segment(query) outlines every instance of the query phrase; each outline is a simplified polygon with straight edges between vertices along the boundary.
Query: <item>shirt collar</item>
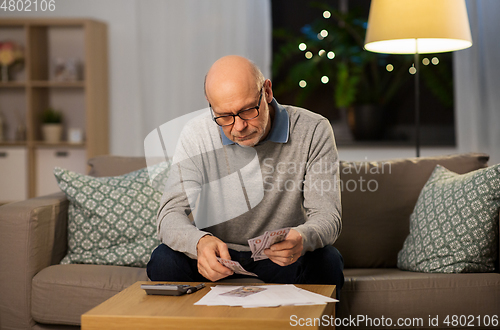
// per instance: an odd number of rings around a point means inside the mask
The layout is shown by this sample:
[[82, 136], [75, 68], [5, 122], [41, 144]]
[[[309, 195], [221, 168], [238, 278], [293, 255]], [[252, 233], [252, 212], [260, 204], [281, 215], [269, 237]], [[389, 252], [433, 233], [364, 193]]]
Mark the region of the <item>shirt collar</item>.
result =
[[[288, 143], [290, 125], [288, 112], [273, 98], [272, 102], [269, 104], [275, 109], [275, 114], [271, 129], [268, 135], [265, 140], [260, 143], [270, 141], [278, 143]], [[223, 145], [229, 145], [236, 143], [227, 138], [222, 129], [219, 125], [220, 132], [222, 137], [222, 141]]]

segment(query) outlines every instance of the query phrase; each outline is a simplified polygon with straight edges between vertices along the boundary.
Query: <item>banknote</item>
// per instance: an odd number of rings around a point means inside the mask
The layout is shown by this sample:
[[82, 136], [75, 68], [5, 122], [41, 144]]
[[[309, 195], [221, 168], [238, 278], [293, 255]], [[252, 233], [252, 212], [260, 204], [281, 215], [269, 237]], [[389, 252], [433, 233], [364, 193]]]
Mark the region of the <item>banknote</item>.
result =
[[268, 259], [267, 255], [265, 255], [264, 250], [270, 248], [274, 244], [284, 241], [291, 228], [283, 228], [271, 231], [267, 231], [262, 235], [252, 239], [248, 240], [249, 245], [252, 252], [252, 258], [256, 261], [266, 259]]
[[231, 260], [221, 258], [217, 257], [217, 260], [224, 266], [234, 271], [234, 273], [245, 275], [248, 275], [257, 277], [256, 273], [249, 272], [244, 269], [239, 262]]
[[265, 238], [265, 234], [256, 237], [249, 240], [248, 241], [249, 245], [252, 252], [252, 257], [258, 252], [262, 249]]
[[227, 292], [220, 295], [226, 296], [239, 297], [246, 297], [253, 294], [266, 290], [266, 288], [262, 288], [257, 286], [244, 286]]

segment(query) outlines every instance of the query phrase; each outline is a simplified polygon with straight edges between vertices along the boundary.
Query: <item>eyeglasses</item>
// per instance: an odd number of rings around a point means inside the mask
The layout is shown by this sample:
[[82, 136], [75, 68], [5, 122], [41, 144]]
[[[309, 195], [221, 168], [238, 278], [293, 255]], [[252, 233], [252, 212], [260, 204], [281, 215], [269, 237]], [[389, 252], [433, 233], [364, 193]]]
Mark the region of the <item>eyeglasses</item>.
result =
[[[262, 96], [262, 90], [264, 86], [262, 86], [260, 90], [260, 95], [257, 107], [254, 107], [240, 111], [236, 114], [225, 115], [217, 117], [213, 117], [213, 120], [220, 126], [229, 126], [234, 124], [236, 115], [243, 120], [250, 120], [255, 118], [259, 116], [259, 110], [261, 102]], [[210, 103], [209, 106], [213, 114], [213, 110]]]

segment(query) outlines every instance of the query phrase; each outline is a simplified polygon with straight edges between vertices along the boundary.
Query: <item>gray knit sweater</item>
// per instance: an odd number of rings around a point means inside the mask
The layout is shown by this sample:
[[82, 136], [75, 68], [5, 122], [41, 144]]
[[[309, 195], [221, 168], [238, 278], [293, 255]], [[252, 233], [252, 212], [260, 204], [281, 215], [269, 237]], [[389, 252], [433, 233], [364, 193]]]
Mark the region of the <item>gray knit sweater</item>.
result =
[[162, 198], [157, 221], [159, 239], [174, 250], [183, 252], [192, 258], [196, 258], [196, 247], [199, 239], [207, 234], [214, 235], [226, 243], [228, 247], [240, 251], [249, 251], [247, 240], [260, 235], [269, 230], [291, 227], [302, 235], [304, 244], [303, 253], [334, 243], [341, 231], [341, 208], [338, 167], [338, 156], [331, 126], [324, 117], [301, 108], [290, 106], [281, 106], [274, 100], [272, 104], [276, 111], [287, 111], [289, 119], [289, 137], [286, 143], [265, 141], [252, 148], [246, 148], [235, 144], [222, 145], [221, 130], [213, 121], [209, 111], [195, 118], [184, 127], [174, 156], [166, 188]]

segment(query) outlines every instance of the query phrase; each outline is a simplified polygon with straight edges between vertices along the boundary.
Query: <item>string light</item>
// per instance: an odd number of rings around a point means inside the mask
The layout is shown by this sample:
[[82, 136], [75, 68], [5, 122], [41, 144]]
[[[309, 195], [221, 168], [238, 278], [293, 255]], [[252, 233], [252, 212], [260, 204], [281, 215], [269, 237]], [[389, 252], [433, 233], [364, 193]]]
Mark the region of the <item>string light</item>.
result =
[[299, 50], [303, 51], [307, 49], [307, 45], [304, 43], [300, 43], [298, 47], [299, 49]]
[[305, 53], [305, 57], [308, 59], [311, 59], [313, 57], [313, 53], [310, 51], [309, 51]]
[[439, 64], [439, 59], [437, 57], [433, 57], [432, 60], [432, 64], [436, 65]]
[[301, 88], [305, 88], [307, 85], [307, 84], [305, 80], [301, 80], [299, 83], [299, 85]]
[[330, 60], [331, 59], [335, 58], [335, 53], [333, 51], [329, 51], [327, 54], [327, 56]]
[[320, 33], [320, 35], [324, 38], [326, 38], [328, 35], [328, 31], [326, 30], [322, 30]]
[[321, 81], [323, 84], [327, 84], [329, 81], [329, 80], [328, 76], [322, 76]]
[[323, 17], [326, 19], [330, 18], [331, 17], [331, 13], [328, 11], [324, 11], [323, 13]]
[[414, 66], [410, 67], [409, 72], [409, 73], [413, 75], [414, 74], [415, 74], [417, 70], [416, 69]]
[[323, 49], [321, 49], [318, 53], [319, 56], [323, 56], [321, 55], [325, 54], [325, 50]]
[[430, 64], [430, 60], [428, 58], [424, 58], [422, 61], [423, 64], [427, 66], [428, 65]]
[[394, 70], [394, 66], [391, 64], [387, 64], [386, 69], [388, 72], [392, 72]]

